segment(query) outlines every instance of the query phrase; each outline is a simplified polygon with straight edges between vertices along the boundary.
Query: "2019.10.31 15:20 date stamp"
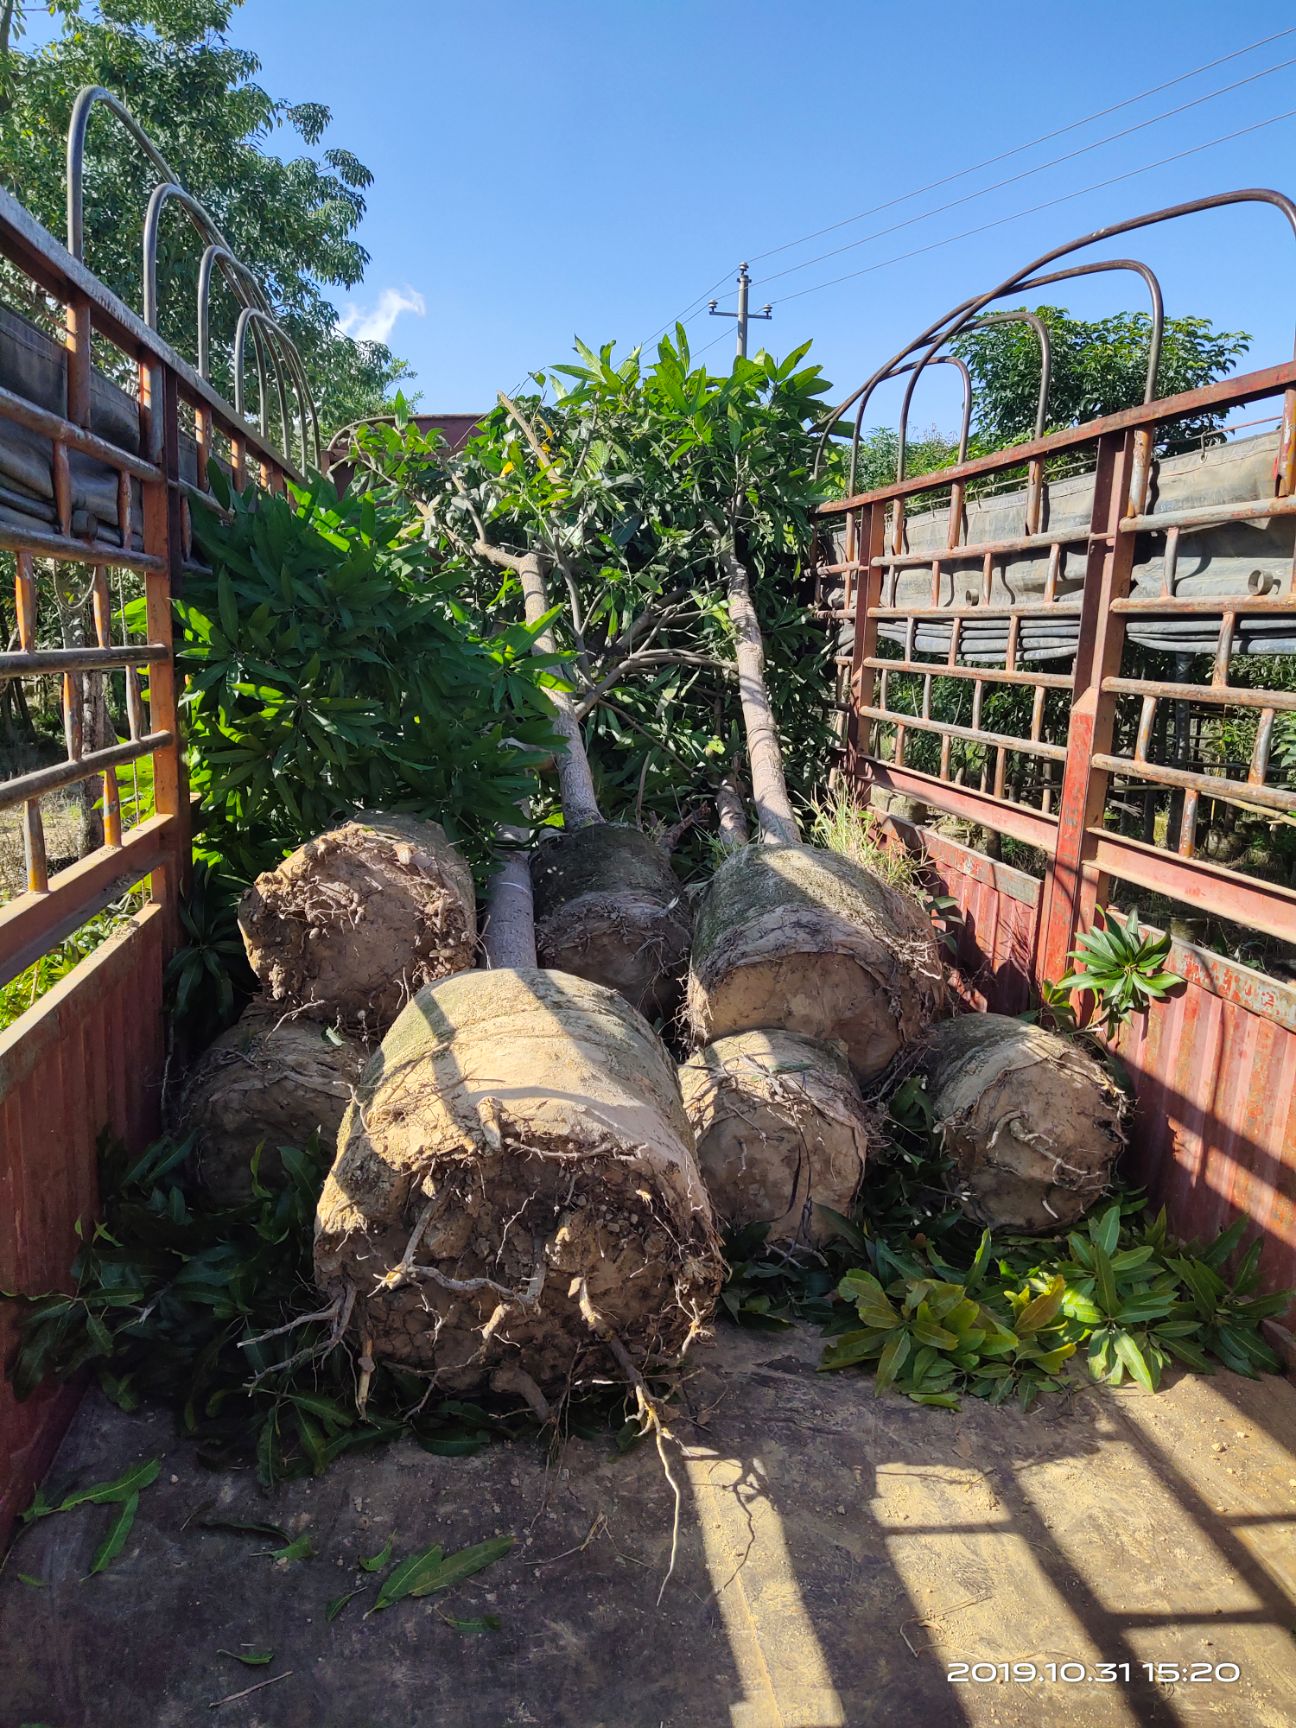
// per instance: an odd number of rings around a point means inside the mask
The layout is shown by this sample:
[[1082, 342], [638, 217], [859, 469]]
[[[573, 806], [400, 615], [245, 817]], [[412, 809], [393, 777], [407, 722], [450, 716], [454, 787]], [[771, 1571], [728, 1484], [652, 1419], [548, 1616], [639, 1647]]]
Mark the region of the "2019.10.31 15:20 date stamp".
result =
[[1158, 1685], [1201, 1683], [1231, 1684], [1241, 1679], [1240, 1666], [1231, 1662], [1114, 1662], [1052, 1661], [1040, 1663], [1025, 1661], [974, 1662], [958, 1661], [947, 1663], [947, 1680], [952, 1684], [1127, 1684], [1148, 1682]]

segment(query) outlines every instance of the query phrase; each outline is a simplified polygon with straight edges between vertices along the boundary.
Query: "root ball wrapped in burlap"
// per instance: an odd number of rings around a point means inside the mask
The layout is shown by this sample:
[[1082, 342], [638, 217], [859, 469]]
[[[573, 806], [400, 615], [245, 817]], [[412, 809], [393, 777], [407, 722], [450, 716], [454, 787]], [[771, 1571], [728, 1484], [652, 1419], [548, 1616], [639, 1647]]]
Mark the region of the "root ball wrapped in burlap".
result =
[[595, 1312], [644, 1371], [676, 1359], [711, 1314], [724, 1270], [672, 1063], [654, 1032], [618, 994], [579, 978], [531, 968], [501, 968], [458, 975], [423, 989], [398, 1018], [366, 1072], [339, 1136], [339, 1155], [319, 1201], [315, 1250], [316, 1282], [350, 1317], [368, 1357], [429, 1373], [444, 1391], [511, 1390], [530, 1384], [550, 1397], [592, 1373], [609, 1373], [610, 1359], [588, 1317]]
[[698, 1052], [679, 1069], [684, 1105], [696, 1135], [698, 1162], [718, 1218], [732, 1229], [766, 1222], [769, 1242], [816, 1242], [831, 1234], [831, 1224], [814, 1210], [818, 1204], [846, 1214], [854, 1201], [876, 1131], [843, 1054], [825, 1044], [788, 1032], [762, 1030], [727, 1036]]
[[358, 818], [321, 835], [296, 850], [275, 869], [258, 877], [241, 902], [238, 918], [249, 960], [271, 997], [288, 1008], [356, 1030], [372, 1039], [383, 1033], [415, 991], [427, 983], [474, 965], [477, 916], [471, 872], [438, 823], [410, 817], [374, 814]]
[[1124, 1145], [1125, 1097], [1105, 1067], [1076, 1042], [1000, 1014], [966, 1014], [932, 1028], [919, 1061], [945, 1152], [955, 1161], [951, 1181], [972, 1218], [990, 1227], [1049, 1233], [1072, 1225], [1099, 1200], [1111, 1183], [1114, 1164]]
[[720, 864], [698, 909], [687, 998], [689, 1020], [700, 1043], [739, 1032], [778, 1028], [843, 1046], [855, 1075], [863, 1080], [881, 1073], [900, 1048], [922, 1032], [944, 999], [944, 977], [935, 933], [923, 909], [912, 899], [839, 854], [803, 845], [764, 844], [745, 847]]
[[614, 988], [646, 1016], [667, 1015], [676, 1009], [691, 936], [692, 918], [686, 894], [661, 848], [637, 828], [602, 822], [570, 831], [539, 846], [531, 858], [539, 964]]
[[340, 1124], [366, 1062], [364, 1047], [312, 1020], [287, 1017], [274, 1008], [254, 1001], [237, 1024], [218, 1037], [190, 1068], [180, 1098], [177, 1127], [194, 1136], [193, 1168], [204, 1189], [221, 1205], [235, 1205], [252, 1195], [252, 1160], [260, 1145], [259, 1175], [271, 1187], [283, 1180], [280, 1147], [304, 1147], [315, 1133], [326, 1148], [335, 1145]]

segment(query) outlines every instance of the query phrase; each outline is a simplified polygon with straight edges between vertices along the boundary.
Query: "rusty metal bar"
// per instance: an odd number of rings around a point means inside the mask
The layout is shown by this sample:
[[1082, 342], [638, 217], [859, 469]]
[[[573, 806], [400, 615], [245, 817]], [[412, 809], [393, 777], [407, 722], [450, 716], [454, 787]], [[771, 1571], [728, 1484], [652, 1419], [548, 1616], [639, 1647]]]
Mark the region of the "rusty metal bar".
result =
[[0, 783], [0, 811], [91, 778], [108, 767], [126, 763], [162, 750], [176, 742], [176, 733], [169, 730], [151, 732], [138, 740], [130, 740], [38, 769]]
[[1136, 405], [1073, 427], [1051, 432], [1043, 440], [1034, 440], [906, 481], [819, 505], [816, 514], [827, 518], [880, 501], [891, 502], [897, 495], [910, 496], [918, 492], [939, 490], [957, 480], [967, 480], [1027, 462], [1033, 456], [1054, 456], [1097, 441], [1102, 437], [1155, 426], [1214, 408], [1225, 408], [1257, 401], [1296, 387], [1296, 361], [1286, 361], [1276, 365], [1226, 379], [1150, 403]]
[[69, 420], [24, 399], [0, 387], [0, 417], [37, 434], [51, 439], [143, 480], [156, 479], [156, 470], [137, 456]]
[[163, 644], [144, 643], [137, 645], [38, 650], [0, 653], [0, 677], [110, 670], [116, 667], [157, 663], [166, 659], [169, 651]]
[[[111, 603], [104, 566], [98, 565], [94, 569], [92, 585], [92, 607], [96, 639], [101, 653], [115, 653], [111, 640]], [[116, 769], [111, 763], [104, 768], [102, 776], [104, 844], [111, 848], [120, 847], [122, 838], [120, 800]]]
[[1115, 534], [1116, 525], [1129, 508], [1138, 508], [1143, 500], [1131, 493], [1140, 464], [1136, 432], [1105, 436], [1099, 445], [1091, 523], [1091, 532], [1077, 648], [1074, 693], [1058, 812], [1057, 846], [1045, 877], [1036, 957], [1041, 977], [1061, 978], [1078, 927], [1090, 921], [1100, 893], [1099, 882], [1084, 870], [1090, 858], [1089, 830], [1100, 825], [1107, 784], [1104, 771], [1095, 768], [1093, 757], [1111, 751], [1115, 698], [1102, 692], [1103, 678], [1118, 675], [1123, 632], [1111, 619], [1111, 602], [1127, 593], [1133, 561], [1134, 537]]
[[1106, 692], [1174, 700], [1199, 701], [1214, 705], [1296, 710], [1296, 692], [1281, 692], [1230, 685], [1202, 685], [1113, 677], [1103, 679], [1102, 689]]
[[1082, 544], [1088, 540], [1090, 531], [1087, 526], [1073, 529], [1060, 529], [1038, 534], [1031, 533], [995, 541], [973, 543], [908, 553], [899, 552], [883, 555], [875, 561], [883, 566], [897, 568], [935, 564], [971, 562], [981, 560], [987, 556], [997, 557], [1068, 544]]
[[1271, 497], [1189, 507], [1176, 510], [1131, 516], [1120, 523], [1118, 532], [1127, 534], [1189, 528], [1196, 526], [1219, 526], [1227, 523], [1296, 516], [1296, 497]]
[[119, 847], [99, 849], [49, 879], [47, 890], [24, 894], [5, 906], [0, 914], [0, 986], [7, 983], [146, 876], [158, 870], [167, 856], [176, 818], [155, 816], [131, 829]]
[[1206, 911], [1220, 913], [1285, 942], [1296, 942], [1296, 892], [1272, 882], [1246, 877], [1198, 858], [1185, 859], [1161, 848], [1100, 828], [1090, 831], [1093, 864], [1101, 872]]
[[0, 523], [0, 549], [17, 552], [26, 551], [35, 555], [65, 562], [93, 563], [102, 561], [120, 565], [137, 573], [155, 573], [165, 568], [165, 562], [145, 552], [139, 553], [116, 547], [108, 548], [99, 543], [79, 540], [60, 534], [47, 534], [32, 528], [16, 528]]
[[1055, 618], [1080, 617], [1081, 605], [1040, 602], [1015, 604], [960, 606], [879, 606], [872, 609], [875, 617], [882, 618], [949, 620], [955, 618], [1009, 618], [1018, 617]]
[[[916, 715], [857, 703], [857, 711], [863, 716], [876, 721], [912, 727], [939, 735], [1011, 750], [1050, 760], [1065, 761], [1067, 752], [1063, 746], [1025, 739], [1008, 734], [991, 733], [932, 720], [926, 712]], [[932, 676], [942, 676], [942, 667], [933, 668]]]
[[1296, 614], [1296, 594], [1285, 595], [1176, 597], [1172, 600], [1157, 598], [1125, 597], [1111, 605], [1115, 615], [1147, 615], [1159, 617], [1184, 616], [1209, 616], [1230, 613], [1248, 615]]
[[1091, 760], [1096, 769], [1137, 778], [1173, 788], [1184, 789], [1195, 796], [1200, 795], [1287, 812], [1296, 812], [1296, 792], [1273, 787], [1253, 785], [1246, 781], [1204, 774], [1108, 753], [1095, 753]]
[[[997, 668], [955, 664], [947, 660], [942, 662], [900, 661], [874, 657], [862, 662], [886, 673], [927, 674], [1003, 684], [1070, 690], [1072, 683], [1071, 675], [1013, 671]], [[1296, 692], [1291, 697], [1292, 705], [1296, 707]]]
[[966, 821], [992, 828], [1010, 837], [1049, 853], [1056, 842], [1057, 826], [1056, 819], [1019, 804], [1005, 805], [991, 796], [966, 785], [958, 786], [900, 764], [871, 759], [862, 765], [858, 778], [865, 783], [874, 783], [888, 790], [912, 797]]

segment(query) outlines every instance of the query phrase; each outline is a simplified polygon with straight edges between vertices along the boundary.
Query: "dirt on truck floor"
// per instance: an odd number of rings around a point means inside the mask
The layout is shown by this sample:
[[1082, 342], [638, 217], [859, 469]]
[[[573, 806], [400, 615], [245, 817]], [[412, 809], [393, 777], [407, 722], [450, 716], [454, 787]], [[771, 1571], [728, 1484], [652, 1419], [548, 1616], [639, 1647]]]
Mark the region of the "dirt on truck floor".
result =
[[[522, 1728], [941, 1728], [950, 1725], [1230, 1724], [1279, 1728], [1296, 1721], [1296, 1457], [1296, 1388], [1284, 1380], [1180, 1377], [1158, 1394], [1088, 1387], [1026, 1415], [968, 1400], [957, 1414], [875, 1395], [866, 1375], [815, 1373], [820, 1343], [812, 1332], [739, 1333], [727, 1327], [699, 1349], [675, 1422], [683, 1503], [677, 1570], [657, 1603], [671, 1548], [672, 1499], [651, 1443], [624, 1454], [576, 1439], [554, 1459], [525, 1441], [458, 1458], [431, 1456], [411, 1443], [344, 1456], [325, 1476], [262, 1495], [251, 1474], [203, 1471], [165, 1412], [125, 1414], [89, 1397], [49, 1477], [49, 1494], [116, 1476], [132, 1461], [163, 1457], [120, 1558], [87, 1578], [114, 1508], [93, 1505], [34, 1523], [18, 1540], [0, 1583], [0, 1725], [54, 1728]], [[439, 1542], [448, 1552], [502, 1532], [517, 1536], [509, 1556], [450, 1591], [365, 1616], [377, 1587], [358, 1562], [393, 1540], [395, 1560]], [[274, 1560], [274, 1540], [199, 1524], [212, 1516], [270, 1522], [313, 1538], [314, 1558]], [[325, 1606], [360, 1583], [370, 1586], [329, 1621]], [[255, 1666], [222, 1652], [274, 1654]]]

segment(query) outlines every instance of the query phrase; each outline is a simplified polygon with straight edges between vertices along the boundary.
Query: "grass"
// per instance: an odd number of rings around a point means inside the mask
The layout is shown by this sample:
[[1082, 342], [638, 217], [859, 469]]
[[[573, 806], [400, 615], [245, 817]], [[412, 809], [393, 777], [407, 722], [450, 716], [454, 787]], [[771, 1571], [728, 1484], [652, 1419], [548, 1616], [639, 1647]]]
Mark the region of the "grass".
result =
[[814, 806], [810, 837], [813, 843], [844, 856], [896, 888], [915, 893], [919, 891], [916, 863], [905, 850], [887, 839], [880, 816], [869, 808], [861, 806], [848, 792], [838, 789]]

